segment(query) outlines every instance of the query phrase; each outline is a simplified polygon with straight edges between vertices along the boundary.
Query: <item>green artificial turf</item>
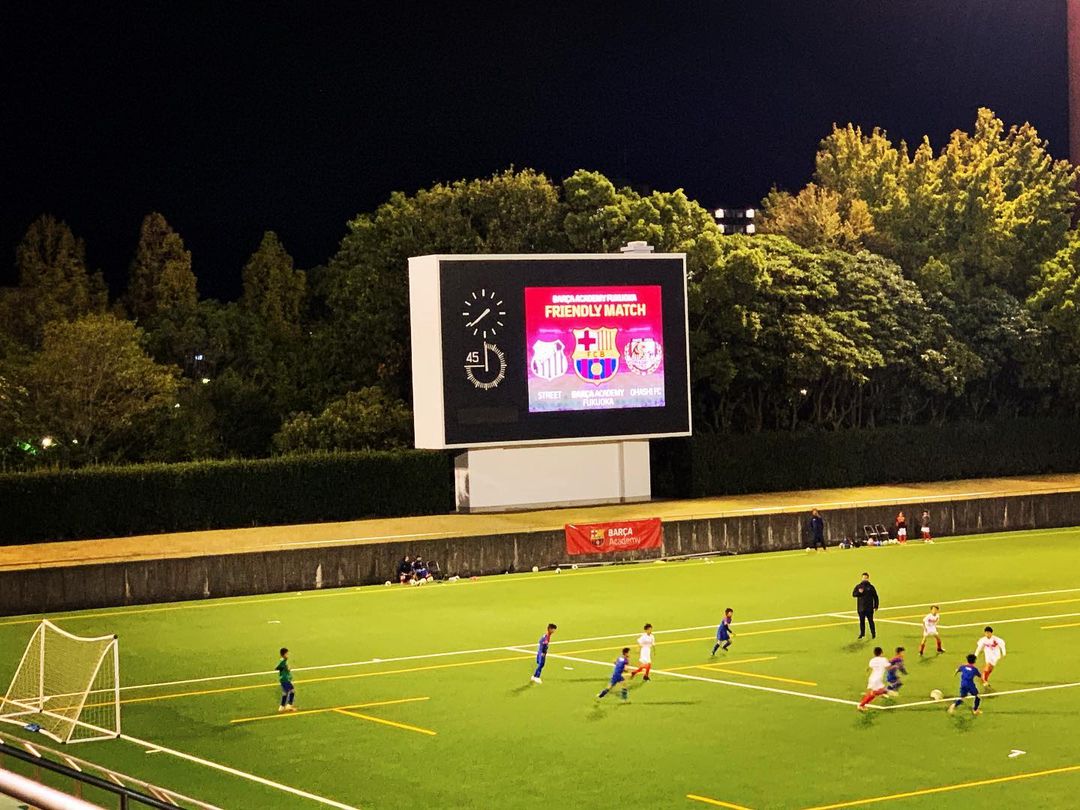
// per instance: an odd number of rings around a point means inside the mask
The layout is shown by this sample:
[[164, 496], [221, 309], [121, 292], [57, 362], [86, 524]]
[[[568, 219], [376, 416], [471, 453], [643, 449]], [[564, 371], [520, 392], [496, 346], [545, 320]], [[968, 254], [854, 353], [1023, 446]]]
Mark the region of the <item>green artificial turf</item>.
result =
[[[907, 647], [909, 673], [899, 704], [928, 700], [932, 688], [955, 694], [955, 668], [990, 622], [1010, 651], [991, 681], [997, 692], [1080, 682], [1080, 529], [941, 539], [936, 545], [782, 553], [496, 577], [417, 587], [374, 587], [86, 612], [52, 617], [63, 629], [83, 635], [120, 634], [124, 733], [355, 808], [571, 808], [818, 807], [1080, 765], [1080, 686], [989, 697], [979, 718], [965, 708], [950, 718], [941, 703], [858, 713], [849, 702], [862, 696], [872, 644], [857, 641], [851, 590], [867, 569], [881, 596], [879, 644]], [[227, 808], [317, 808], [325, 805], [124, 740], [73, 745], [70, 752]], [[1078, 770], [880, 802], [889, 807], [958, 808], [978, 801], [1022, 807], [1074, 807], [1080, 781]], [[632, 644], [646, 620], [655, 626], [657, 641], [652, 682], [633, 681], [626, 705], [614, 693], [597, 702], [620, 646]], [[417, 698], [424, 700], [278, 717], [275, 666], [280, 646], [290, 647], [299, 710], [326, 709]], [[33, 629], [34, 619], [0, 619], [0, 680], [6, 684]], [[946, 655], [918, 658], [919, 621], [931, 602], [940, 602]], [[541, 685], [530, 684], [536, 642], [549, 620], [559, 624]], [[734, 648], [709, 660], [715, 626], [726, 606], [735, 608]], [[434, 736], [367, 717], [434, 731]], [[271, 718], [236, 724], [229, 721], [265, 715]], [[721, 804], [687, 799], [690, 793]]]

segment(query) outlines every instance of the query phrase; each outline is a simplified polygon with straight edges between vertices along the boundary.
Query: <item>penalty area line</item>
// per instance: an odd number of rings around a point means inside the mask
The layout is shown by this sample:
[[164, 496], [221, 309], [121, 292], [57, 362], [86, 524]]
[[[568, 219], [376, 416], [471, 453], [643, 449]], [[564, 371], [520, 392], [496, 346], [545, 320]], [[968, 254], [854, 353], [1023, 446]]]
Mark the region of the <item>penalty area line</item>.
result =
[[216, 770], [317, 803], [342, 810], [360, 810], [355, 805], [349, 805], [277, 782], [209, 760], [205, 759], [122, 733], [119, 738], [144, 748], [155, 753], [163, 753]]
[[[857, 701], [778, 688], [700, 676], [687, 673], [661, 669], [653, 669], [651, 673], [667, 675], [671, 677], [708, 683], [712, 683], [752, 690], [787, 695], [850, 706], [859, 706]], [[549, 652], [547, 657], [604, 667], [612, 666], [611, 662], [606, 662]], [[505, 649], [515, 652], [523, 652], [519, 649], [509, 647]]]
[[[1071, 688], [1080, 686], [1080, 682], [1069, 682], [1071, 683], [1054, 684], [1042, 686], [1011, 690], [981, 692], [980, 697], [985, 700], [1008, 695], [1022, 694]], [[955, 701], [956, 697], [949, 697], [939, 700], [925, 700], [899, 704], [882, 705], [875, 707], [882, 711], [937, 704], [943, 704]]]

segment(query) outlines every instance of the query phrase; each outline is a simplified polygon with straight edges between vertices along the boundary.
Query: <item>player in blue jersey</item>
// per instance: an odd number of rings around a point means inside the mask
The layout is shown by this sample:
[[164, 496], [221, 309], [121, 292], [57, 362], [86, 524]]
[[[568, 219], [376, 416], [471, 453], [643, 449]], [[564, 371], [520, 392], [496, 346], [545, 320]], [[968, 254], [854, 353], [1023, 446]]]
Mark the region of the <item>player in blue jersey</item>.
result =
[[721, 645], [725, 652], [730, 648], [734, 635], [731, 629], [731, 625], [733, 617], [733, 609], [728, 607], [725, 611], [724, 617], [717, 629], [716, 641], [711, 654], [714, 657]]
[[[622, 649], [620, 656], [616, 659], [609, 686], [603, 689], [597, 696], [598, 699], [605, 697], [609, 692], [624, 681], [624, 671], [629, 662], [630, 647], [626, 647]], [[628, 699], [628, 691], [625, 686], [621, 689], [620, 696], [624, 701]]]
[[552, 635], [557, 629], [557, 625], [550, 622], [544, 635], [540, 637], [537, 648], [536, 661], [537, 665], [534, 673], [530, 680], [534, 683], [541, 685], [542, 681], [540, 676], [546, 662], [546, 658]]
[[980, 706], [981, 698], [974, 679], [984, 680], [976, 664], [976, 658], [975, 654], [967, 654], [966, 663], [958, 667], [957, 671], [960, 675], [960, 696], [947, 708], [948, 714], [953, 714], [956, 708], [960, 706], [966, 696], [974, 696], [973, 711], [975, 715], [981, 714]]
[[894, 657], [889, 660], [889, 667], [886, 672], [886, 691], [885, 696], [888, 700], [896, 698], [903, 683], [900, 679], [901, 674], [908, 675], [905, 665], [904, 658], [905, 647], [897, 647], [895, 651]]

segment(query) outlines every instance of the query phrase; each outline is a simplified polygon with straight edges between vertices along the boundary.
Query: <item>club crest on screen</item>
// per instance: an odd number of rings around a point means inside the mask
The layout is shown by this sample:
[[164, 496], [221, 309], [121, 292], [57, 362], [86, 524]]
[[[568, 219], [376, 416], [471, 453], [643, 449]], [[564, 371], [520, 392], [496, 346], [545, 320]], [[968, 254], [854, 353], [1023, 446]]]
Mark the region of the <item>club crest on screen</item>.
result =
[[568, 371], [569, 363], [564, 352], [565, 346], [561, 340], [549, 341], [536, 340], [532, 345], [533, 355], [530, 365], [531, 371], [535, 376], [548, 381], [553, 380], [563, 375]]
[[639, 374], [651, 374], [659, 368], [663, 358], [663, 350], [661, 344], [651, 336], [646, 338], [634, 338], [627, 342], [624, 348], [624, 359], [628, 368], [632, 371]]
[[613, 378], [618, 370], [619, 360], [619, 352], [616, 345], [617, 328], [594, 328], [572, 329], [576, 342], [572, 356], [575, 372], [582, 380], [599, 385]]

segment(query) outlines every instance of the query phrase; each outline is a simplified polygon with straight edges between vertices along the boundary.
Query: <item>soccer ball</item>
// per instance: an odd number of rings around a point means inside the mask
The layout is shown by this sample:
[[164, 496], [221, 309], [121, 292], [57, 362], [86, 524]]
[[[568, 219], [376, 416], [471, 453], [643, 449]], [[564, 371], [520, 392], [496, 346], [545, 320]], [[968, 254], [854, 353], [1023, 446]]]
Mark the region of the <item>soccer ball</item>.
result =
[[943, 700], [944, 696], [943, 692], [939, 689], [935, 689], [931, 691], [930, 696], [933, 700], [938, 701]]
[[386, 586], [391, 586], [391, 582], [389, 581], [387, 581], [383, 584]]
[[555, 571], [556, 574], [560, 574], [561, 572], [561, 568], [556, 568]]
[[536, 574], [539, 570], [538, 566], [535, 566], [535, 564], [532, 568], [532, 572]]

